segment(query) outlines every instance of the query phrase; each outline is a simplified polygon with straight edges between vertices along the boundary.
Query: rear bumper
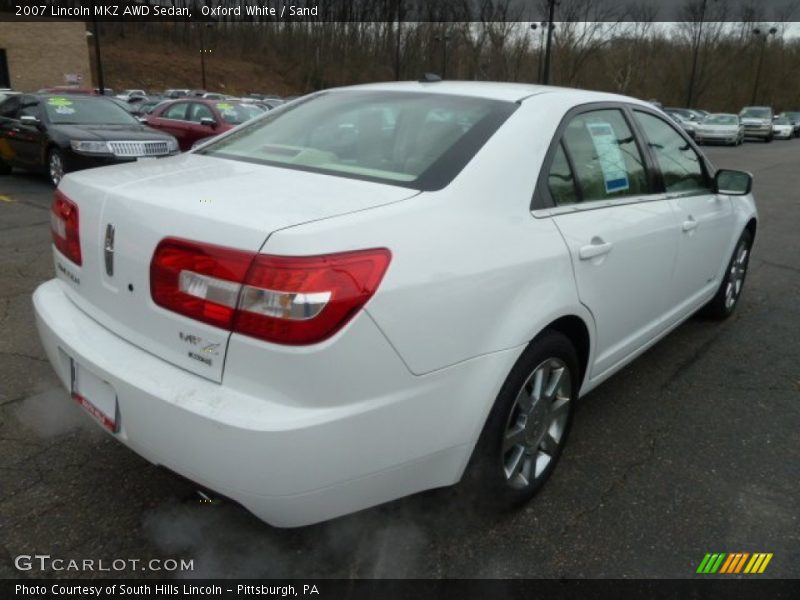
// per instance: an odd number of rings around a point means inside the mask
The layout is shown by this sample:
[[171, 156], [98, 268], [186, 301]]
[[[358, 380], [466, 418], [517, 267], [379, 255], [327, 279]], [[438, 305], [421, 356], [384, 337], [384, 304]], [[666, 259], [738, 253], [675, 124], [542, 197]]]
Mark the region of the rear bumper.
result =
[[[111, 435], [153, 463], [162, 465], [208, 488], [233, 499], [264, 520], [279, 527], [302, 526], [352, 512], [422, 490], [452, 484], [459, 480], [489, 409], [519, 349], [491, 354], [421, 377], [411, 375], [396, 355], [391, 360], [381, 347], [373, 348], [374, 362], [396, 360], [392, 367], [364, 364], [363, 369], [377, 368], [386, 379], [387, 394], [354, 403], [328, 401], [324, 407], [303, 402], [304, 398], [287, 398], [267, 381], [257, 393], [246, 393], [205, 379], [174, 366], [126, 342], [83, 313], [63, 292], [63, 283], [53, 279], [37, 288], [33, 298], [38, 330], [47, 354], [65, 388], [70, 384], [70, 360], [74, 360], [113, 387], [118, 399], [119, 431]], [[384, 338], [366, 315], [362, 327]], [[348, 387], [358, 388], [359, 382], [344, 372]]]

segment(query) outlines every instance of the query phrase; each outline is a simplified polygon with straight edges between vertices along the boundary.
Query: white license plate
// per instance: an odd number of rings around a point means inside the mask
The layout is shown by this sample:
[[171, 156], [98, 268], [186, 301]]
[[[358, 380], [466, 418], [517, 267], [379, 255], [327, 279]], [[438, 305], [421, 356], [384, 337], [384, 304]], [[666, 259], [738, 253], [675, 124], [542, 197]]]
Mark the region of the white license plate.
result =
[[112, 386], [83, 367], [73, 359], [71, 359], [71, 397], [99, 422], [103, 427], [114, 433], [119, 432], [119, 413], [116, 393]]

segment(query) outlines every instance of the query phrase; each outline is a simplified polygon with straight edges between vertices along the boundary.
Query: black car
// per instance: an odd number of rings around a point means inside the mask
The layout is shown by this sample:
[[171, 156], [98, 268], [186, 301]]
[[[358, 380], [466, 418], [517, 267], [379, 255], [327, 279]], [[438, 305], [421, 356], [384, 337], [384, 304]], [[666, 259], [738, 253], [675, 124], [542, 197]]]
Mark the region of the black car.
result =
[[8, 174], [13, 167], [47, 172], [53, 184], [57, 185], [64, 174], [74, 170], [131, 161], [146, 157], [160, 157], [178, 153], [178, 144], [173, 136], [147, 127], [113, 101], [102, 97], [34, 94], [24, 94], [10, 97], [0, 103], [0, 174]]

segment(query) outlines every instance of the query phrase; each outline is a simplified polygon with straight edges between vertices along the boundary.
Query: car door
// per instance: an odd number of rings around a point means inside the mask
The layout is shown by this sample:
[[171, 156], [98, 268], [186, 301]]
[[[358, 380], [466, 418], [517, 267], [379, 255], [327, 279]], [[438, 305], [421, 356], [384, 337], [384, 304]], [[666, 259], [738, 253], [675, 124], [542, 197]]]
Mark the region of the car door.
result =
[[[23, 102], [16, 116], [16, 133], [13, 144], [21, 163], [29, 167], [40, 167], [44, 165], [45, 149], [47, 145], [47, 135], [43, 121], [42, 111], [39, 101], [32, 97], [28, 97]], [[35, 118], [36, 122], [25, 121], [22, 117]]]
[[189, 103], [185, 102], [177, 102], [172, 104], [167, 105], [156, 114], [148, 119], [148, 125], [166, 132], [172, 135], [177, 139], [181, 151], [188, 150], [191, 146], [190, 136], [191, 126], [187, 119]]
[[668, 319], [674, 321], [697, 309], [719, 286], [723, 268], [729, 253], [734, 222], [733, 206], [729, 197], [715, 193], [712, 179], [703, 158], [692, 146], [667, 120], [652, 112], [638, 109], [633, 112], [655, 162], [658, 165], [664, 190], [677, 216], [680, 234], [676, 264], [669, 296], [672, 309]]
[[595, 360], [589, 377], [600, 377], [662, 331], [662, 319], [667, 309], [671, 277], [677, 253], [676, 222], [672, 207], [665, 195], [653, 192], [654, 179], [648, 155], [642, 150], [629, 121], [630, 115], [620, 106], [612, 105], [594, 109], [591, 105], [568, 114], [559, 130], [559, 139], [547, 171], [547, 191], [553, 205], [550, 212], [570, 251], [579, 299], [594, 315], [596, 326]]
[[0, 104], [0, 159], [9, 165], [26, 166], [24, 162], [24, 157], [18, 156], [18, 149], [16, 143], [16, 138], [19, 132], [18, 118], [22, 97], [16, 95], [8, 98]]
[[38, 100], [34, 96], [21, 95], [13, 110], [6, 110], [2, 125], [4, 144], [3, 152], [11, 157], [9, 163], [28, 168], [40, 166], [42, 162], [40, 156], [44, 133], [40, 123], [22, 122], [21, 116], [35, 117], [39, 122], [41, 118]]
[[[188, 115], [188, 119], [190, 122], [189, 134], [186, 136], [190, 139], [189, 148], [196, 142], [217, 134], [220, 132], [220, 119], [207, 104], [199, 102], [191, 102]], [[215, 125], [207, 125], [200, 122], [204, 119], [212, 119]]]

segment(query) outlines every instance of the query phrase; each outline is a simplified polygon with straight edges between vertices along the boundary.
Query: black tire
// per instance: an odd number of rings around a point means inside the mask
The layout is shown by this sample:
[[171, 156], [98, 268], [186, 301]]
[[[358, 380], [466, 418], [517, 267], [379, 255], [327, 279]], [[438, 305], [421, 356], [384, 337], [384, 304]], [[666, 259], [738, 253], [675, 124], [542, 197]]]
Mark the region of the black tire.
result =
[[[724, 277], [714, 297], [701, 310], [701, 314], [706, 317], [717, 320], [727, 319], [733, 313], [740, 298], [744, 285], [748, 268], [753, 239], [749, 230], [745, 229], [737, 242], [733, 253], [727, 265]], [[744, 262], [740, 263], [742, 249], [745, 251]], [[728, 297], [730, 284], [732, 296]]]
[[[57, 147], [52, 147], [48, 150], [47, 157], [47, 163], [46, 165], [48, 178], [53, 186], [57, 187], [60, 182], [60, 180], [68, 171], [66, 162], [63, 154]], [[61, 167], [60, 177], [55, 175], [53, 169], [53, 160], [59, 160]]]
[[[495, 401], [475, 449], [462, 485], [480, 508], [496, 511], [503, 511], [518, 507], [530, 500], [547, 480], [557, 464], [568, 436], [580, 383], [579, 363], [575, 348], [567, 337], [556, 331], [545, 331], [532, 342], [515, 363]], [[543, 391], [558, 378], [558, 369], [564, 369], [551, 401], [545, 392], [539, 400], [535, 399], [536, 381], [547, 381], [538, 386]], [[524, 439], [505, 450], [506, 440], [516, 439], [520, 434], [508, 435], [519, 429], [524, 416], [525, 424], [522, 428]], [[523, 396], [523, 390], [532, 407], [526, 416], [518, 401]], [[524, 464], [515, 475], [508, 475], [515, 457], [521, 453], [518, 461]], [[540, 369], [544, 372], [545, 367], [550, 367], [549, 374], [532, 381]], [[535, 473], [538, 460], [547, 461], [539, 474]], [[536, 441], [541, 430], [543, 436], [540, 441]], [[532, 448], [523, 448], [523, 444], [531, 444]], [[527, 433], [528, 424], [531, 430]]]
[[6, 163], [1, 159], [0, 160], [0, 175], [9, 175], [12, 171], [12, 167]]
[[772, 135], [765, 137], [765, 143], [769, 143], [773, 141], [773, 137]]

